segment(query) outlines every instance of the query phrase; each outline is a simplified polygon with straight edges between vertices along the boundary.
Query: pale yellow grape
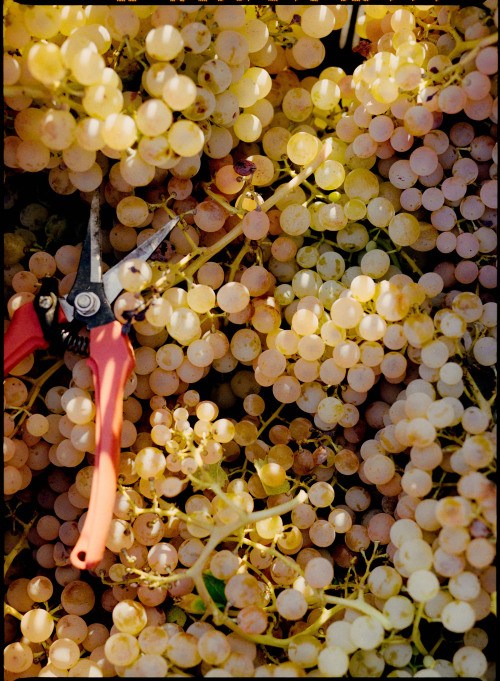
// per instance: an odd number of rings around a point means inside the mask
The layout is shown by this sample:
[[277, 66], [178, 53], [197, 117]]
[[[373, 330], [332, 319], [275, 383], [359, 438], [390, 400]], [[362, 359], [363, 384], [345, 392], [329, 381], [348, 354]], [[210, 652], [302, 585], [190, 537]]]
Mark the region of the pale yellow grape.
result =
[[76, 125], [75, 120], [72, 115], [67, 111], [48, 108], [45, 112], [39, 123], [39, 133], [40, 139], [49, 149], [56, 150], [62, 150], [68, 147], [72, 144], [74, 137]]
[[393, 217], [389, 223], [388, 231], [392, 241], [399, 246], [409, 246], [417, 240], [420, 234], [420, 229], [418, 221], [414, 216], [408, 213], [398, 213]]
[[319, 187], [327, 191], [331, 191], [336, 189], [341, 186], [344, 181], [345, 175], [345, 171], [343, 166], [340, 162], [333, 160], [327, 160], [318, 166], [314, 176]]
[[162, 327], [166, 325], [170, 319], [172, 312], [172, 307], [166, 298], [153, 298], [150, 303], [146, 311], [145, 316], [146, 321], [154, 327]]
[[4, 667], [8, 672], [17, 673], [24, 672], [28, 670], [33, 663], [33, 653], [31, 648], [26, 644], [19, 642], [13, 642], [5, 647], [3, 653]]
[[145, 44], [148, 54], [152, 57], [160, 61], [169, 61], [175, 58], [185, 45], [181, 34], [179, 30], [173, 26], [167, 24], [150, 30], [146, 36]]
[[363, 309], [359, 302], [353, 299], [346, 298], [342, 298], [335, 301], [332, 306], [330, 313], [333, 322], [340, 328], [347, 329], [352, 328], [358, 324], [362, 317], [363, 313]]
[[161, 96], [169, 107], [173, 110], [180, 111], [185, 109], [192, 105], [196, 97], [196, 87], [192, 80], [186, 76], [182, 75], [172, 74], [172, 76], [166, 78], [161, 91]]
[[410, 625], [413, 621], [415, 608], [411, 600], [403, 596], [396, 595], [389, 598], [385, 601], [383, 613], [390, 621], [394, 628], [398, 630], [403, 629]]
[[300, 395], [301, 390], [299, 381], [295, 378], [287, 376], [280, 376], [273, 384], [273, 394], [278, 401], [285, 403], [291, 403], [296, 401]]
[[64, 78], [66, 71], [59, 48], [55, 43], [37, 43], [30, 48], [27, 61], [31, 75], [48, 87], [54, 87]]
[[216, 297], [215, 293], [211, 287], [203, 284], [199, 284], [192, 287], [187, 294], [187, 303], [191, 309], [198, 313], [206, 313], [215, 306], [216, 301]]
[[142, 604], [128, 599], [124, 599], [118, 603], [113, 610], [113, 622], [121, 632], [130, 634], [135, 636], [146, 626], [147, 620], [146, 610]]
[[174, 152], [178, 153], [180, 156], [189, 157], [194, 156], [202, 150], [205, 142], [203, 132], [193, 121], [179, 120], [174, 123], [168, 130], [167, 139]]
[[169, 128], [173, 120], [172, 113], [166, 104], [159, 99], [152, 98], [142, 103], [137, 110], [135, 119], [138, 129], [147, 136], [154, 137], [163, 133]]
[[248, 19], [248, 17], [243, 26], [239, 30], [246, 39], [248, 44], [249, 52], [252, 53], [261, 50], [266, 45], [269, 35], [269, 30], [267, 24], [259, 19]]
[[224, 61], [230, 66], [237, 66], [243, 63], [249, 51], [249, 44], [244, 35], [232, 30], [223, 30], [217, 37], [215, 43], [215, 50], [218, 57]]
[[346, 177], [344, 183], [344, 190], [349, 198], [359, 198], [367, 203], [378, 195], [379, 191], [379, 182], [376, 175], [367, 169], [359, 168], [349, 172]]
[[93, 85], [99, 83], [103, 74], [106, 65], [102, 56], [95, 53], [93, 49], [89, 47], [85, 47], [74, 56], [71, 60], [70, 67], [74, 78], [80, 83], [84, 85]]
[[300, 37], [292, 48], [293, 57], [298, 64], [304, 68], [314, 68], [323, 62], [325, 55], [325, 48], [323, 44], [319, 39], [305, 36], [307, 37]]
[[174, 310], [170, 318], [167, 323], [167, 329], [173, 338], [183, 345], [187, 345], [194, 340], [196, 340], [201, 336], [200, 321], [198, 315], [190, 309], [186, 307], [181, 307]]
[[129, 259], [121, 264], [118, 273], [119, 280], [125, 290], [130, 292], [135, 293], [143, 289], [150, 283], [152, 276], [152, 271], [150, 267], [145, 261], [138, 259]]
[[233, 127], [234, 132], [238, 138], [244, 142], [253, 142], [260, 137], [262, 130], [262, 125], [259, 119], [255, 115], [247, 113], [242, 113], [238, 118]]
[[64, 670], [70, 669], [77, 663], [80, 658], [80, 651], [79, 647], [74, 641], [69, 638], [59, 638], [50, 645], [48, 658], [50, 663], [59, 669]]
[[326, 397], [320, 401], [318, 405], [317, 412], [320, 417], [325, 423], [332, 424], [338, 422], [342, 415], [343, 409], [343, 405], [341, 401], [334, 397]]
[[320, 146], [320, 142], [318, 138], [307, 132], [297, 132], [290, 137], [287, 143], [286, 152], [290, 160], [290, 161], [299, 165], [308, 165], [317, 156]]
[[464, 601], [458, 600], [454, 600], [445, 605], [440, 615], [441, 620], [445, 629], [457, 633], [463, 633], [474, 626], [476, 619], [474, 610], [470, 604]]
[[382, 625], [376, 618], [365, 615], [361, 615], [354, 620], [351, 624], [350, 633], [350, 637], [353, 643], [363, 650], [372, 650], [378, 647], [382, 641], [385, 633]]
[[46, 640], [51, 635], [54, 628], [54, 619], [46, 610], [39, 608], [34, 610], [30, 610], [23, 615], [20, 624], [22, 633], [30, 642], [38, 643]]
[[244, 78], [248, 78], [256, 84], [258, 91], [258, 98], [262, 99], [268, 95], [272, 86], [272, 80], [270, 75], [265, 69], [253, 66], [245, 71]]
[[314, 313], [306, 309], [296, 310], [293, 316], [291, 325], [293, 330], [298, 334], [305, 336], [310, 334], [314, 334], [318, 326], [318, 318]]
[[290, 205], [286, 206], [280, 215], [280, 223], [284, 232], [292, 236], [298, 236], [304, 233], [309, 228], [311, 221], [311, 217], [309, 212], [306, 207], [300, 205], [292, 202]]
[[290, 89], [286, 94], [282, 102], [282, 107], [283, 111], [289, 120], [296, 122], [301, 122], [306, 120], [312, 112], [313, 106], [309, 92], [303, 88], [298, 87]]
[[112, 664], [120, 666], [126, 666], [131, 664], [140, 654], [140, 648], [136, 638], [130, 634], [124, 633], [117, 633], [110, 636], [104, 645], [106, 657]]
[[361, 220], [365, 217], [366, 213], [366, 206], [362, 200], [358, 199], [351, 199], [345, 204], [344, 209], [345, 214], [351, 221]]
[[90, 192], [96, 189], [101, 184], [103, 175], [101, 167], [97, 163], [93, 163], [89, 169], [85, 171], [68, 171], [68, 177], [72, 185], [81, 191], [86, 192]]
[[119, 151], [124, 150], [132, 146], [136, 139], [137, 135], [136, 125], [132, 117], [121, 113], [112, 113], [106, 117], [101, 132], [104, 142], [112, 149]]
[[395, 210], [394, 206], [389, 199], [382, 196], [380, 196], [370, 200], [367, 205], [367, 216], [372, 225], [379, 227], [386, 227], [395, 215]]
[[245, 362], [249, 362], [257, 358], [261, 351], [261, 343], [257, 333], [250, 329], [239, 329], [234, 335], [230, 344], [232, 355], [239, 360]]
[[241, 312], [249, 304], [250, 296], [247, 287], [237, 282], [231, 282], [221, 286], [217, 293], [217, 303], [222, 310], [229, 313], [234, 313]]
[[214, 18], [221, 29], [239, 29], [244, 25], [246, 18], [244, 7], [229, 5], [220, 6], [215, 9]]

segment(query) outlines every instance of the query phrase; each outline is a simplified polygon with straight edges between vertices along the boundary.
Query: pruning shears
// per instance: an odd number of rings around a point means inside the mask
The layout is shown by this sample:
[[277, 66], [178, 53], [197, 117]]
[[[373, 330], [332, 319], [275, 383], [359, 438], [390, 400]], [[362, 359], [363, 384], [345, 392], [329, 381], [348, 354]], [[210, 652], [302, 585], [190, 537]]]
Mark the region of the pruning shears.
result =
[[[103, 274], [100, 243], [100, 193], [97, 189], [92, 196], [89, 222], [74, 285], [66, 297], [57, 297], [57, 279], [44, 278], [39, 292], [33, 301], [27, 303], [16, 310], [5, 335], [4, 346], [4, 376], [23, 359], [36, 350], [50, 347], [58, 352], [67, 347], [88, 356], [87, 363], [93, 374], [95, 390], [96, 432], [95, 466], [87, 515], [81, 534], [71, 553], [71, 563], [80, 569], [92, 569], [102, 560], [113, 512], [120, 455], [120, 444], [123, 419], [123, 399], [124, 387], [135, 365], [134, 354], [131, 343], [110, 306], [123, 289], [118, 276], [118, 269], [123, 261], [133, 258], [148, 259], [181, 218], [175, 217]], [[87, 326], [90, 338], [77, 335], [70, 330], [76, 321]]]

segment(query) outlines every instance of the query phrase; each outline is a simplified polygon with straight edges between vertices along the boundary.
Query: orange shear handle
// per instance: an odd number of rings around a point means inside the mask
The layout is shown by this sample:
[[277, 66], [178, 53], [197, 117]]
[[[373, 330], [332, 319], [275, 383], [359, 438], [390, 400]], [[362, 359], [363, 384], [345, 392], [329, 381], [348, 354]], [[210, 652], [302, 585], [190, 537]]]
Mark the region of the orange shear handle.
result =
[[110, 323], [90, 330], [90, 356], [87, 361], [93, 373], [95, 388], [96, 416], [96, 459], [88, 511], [82, 532], [71, 554], [71, 563], [79, 569], [92, 569], [102, 560], [113, 512], [121, 447], [120, 443], [123, 418], [123, 399], [124, 387], [135, 365], [133, 349], [127, 335], [122, 335], [122, 326], [117, 320]]
[[49, 347], [49, 344], [45, 338], [37, 315], [34, 306], [33, 302], [28, 302], [15, 311], [5, 335], [4, 342], [4, 377], [21, 361], [37, 349], [45, 349]]

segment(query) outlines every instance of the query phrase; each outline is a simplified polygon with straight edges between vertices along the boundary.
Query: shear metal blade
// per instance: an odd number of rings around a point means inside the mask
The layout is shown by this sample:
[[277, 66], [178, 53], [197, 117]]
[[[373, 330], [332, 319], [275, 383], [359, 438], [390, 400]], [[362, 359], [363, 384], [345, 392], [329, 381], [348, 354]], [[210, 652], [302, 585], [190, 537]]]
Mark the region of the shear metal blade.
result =
[[121, 264], [126, 261], [135, 258], [147, 260], [158, 247], [179, 221], [180, 217], [176, 217], [168, 222], [139, 246], [128, 254], [118, 263], [109, 269], [102, 277], [105, 296], [110, 304], [113, 302], [123, 289], [118, 277], [118, 271]]

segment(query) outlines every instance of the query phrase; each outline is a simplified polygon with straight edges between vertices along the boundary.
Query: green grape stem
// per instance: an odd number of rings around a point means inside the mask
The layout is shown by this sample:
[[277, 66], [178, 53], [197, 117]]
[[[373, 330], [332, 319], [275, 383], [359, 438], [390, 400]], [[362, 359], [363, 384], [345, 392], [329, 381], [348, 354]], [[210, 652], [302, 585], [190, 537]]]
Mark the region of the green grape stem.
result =
[[22, 614], [16, 609], [9, 605], [5, 603], [4, 604], [4, 615], [10, 615], [20, 620], [22, 619]]
[[[260, 207], [263, 212], [267, 212], [269, 210], [287, 194], [293, 189], [301, 184], [303, 180], [313, 173], [320, 164], [328, 158], [332, 151], [333, 143], [331, 139], [327, 138], [323, 144], [321, 149], [316, 158], [297, 175], [288, 182], [279, 186], [276, 190]], [[240, 224], [238, 224], [225, 235], [216, 243], [206, 249], [205, 253], [200, 256], [186, 269], [185, 274], [192, 276], [197, 272], [200, 267], [233, 242], [238, 237], [244, 232]], [[176, 284], [180, 282], [180, 278], [176, 277]]]
[[[487, 415], [489, 420], [493, 419], [492, 418], [492, 413], [490, 403], [484, 397], [476, 383], [472, 377], [471, 373], [465, 368], [463, 368], [464, 377], [469, 386], [473, 399], [482, 411], [484, 411]], [[495, 399], [496, 395], [494, 395], [493, 400]]]
[[286, 405], [282, 404], [281, 404], [265, 422], [263, 422], [257, 434], [257, 438], [261, 435], [271, 422], [275, 420], [278, 416], [284, 407]]
[[15, 520], [23, 526], [23, 531], [19, 539], [16, 544], [5, 557], [4, 564], [4, 579], [6, 575], [16, 557], [25, 549], [29, 547], [28, 539], [27, 539], [29, 531], [37, 521], [39, 516], [39, 512], [35, 512], [33, 517], [27, 524], [17, 519]]
[[3, 91], [4, 97], [12, 97], [25, 96], [37, 99], [46, 99], [51, 96], [51, 92], [47, 88], [22, 85], [12, 85], [8, 86], [4, 86]]
[[324, 599], [327, 603], [339, 605], [345, 608], [353, 609], [375, 618], [383, 625], [384, 629], [389, 630], [393, 628], [390, 620], [377, 609], [365, 602], [361, 594], [354, 598], [355, 599], [338, 597], [330, 595], [326, 595]]
[[251, 252], [252, 248], [249, 238], [248, 237], [237, 255], [234, 259], [229, 269], [229, 275], [228, 280], [229, 282], [233, 281], [243, 259], [247, 253]]
[[17, 424], [12, 434], [12, 438], [17, 433], [20, 427], [29, 414], [32, 406], [39, 394], [41, 389], [47, 380], [64, 365], [64, 360], [60, 360], [55, 363], [38, 378], [36, 380], [29, 394], [27, 403], [22, 415]]
[[418, 605], [416, 614], [414, 619], [412, 631], [412, 641], [422, 655], [428, 655], [428, 651], [426, 649], [423, 645], [421, 640], [419, 624], [424, 612], [425, 602], [422, 602]]

